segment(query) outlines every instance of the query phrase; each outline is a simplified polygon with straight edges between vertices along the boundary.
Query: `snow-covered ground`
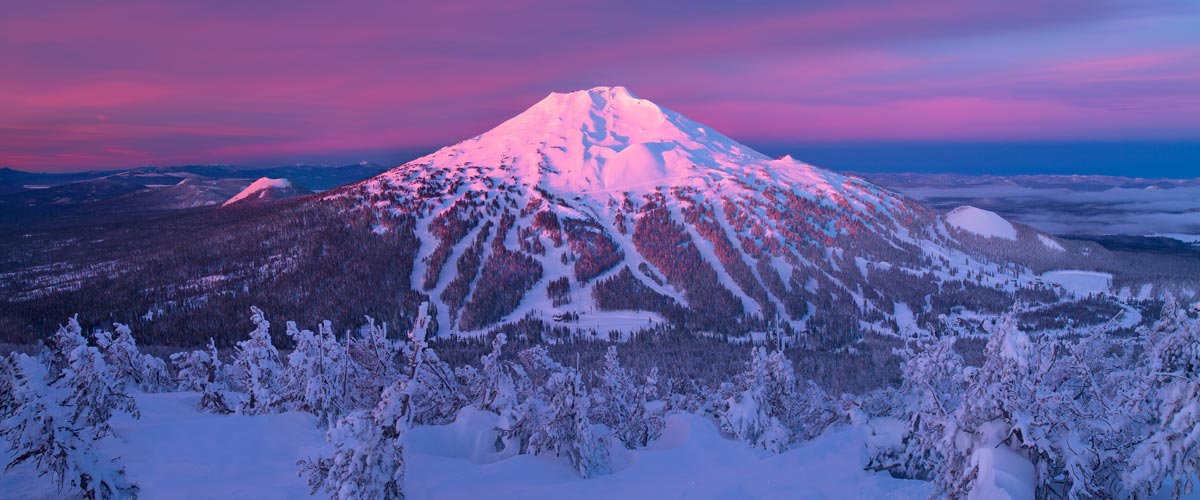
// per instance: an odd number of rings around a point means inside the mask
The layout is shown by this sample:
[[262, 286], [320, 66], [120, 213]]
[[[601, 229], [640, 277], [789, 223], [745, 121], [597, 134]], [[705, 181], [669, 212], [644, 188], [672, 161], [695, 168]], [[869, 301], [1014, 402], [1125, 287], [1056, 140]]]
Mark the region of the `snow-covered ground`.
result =
[[[711, 421], [696, 415], [679, 414], [668, 417], [663, 436], [644, 450], [612, 449], [615, 472], [611, 475], [582, 480], [566, 462], [543, 457], [519, 456], [490, 463], [470, 460], [475, 446], [474, 436], [488, 432], [485, 426], [490, 420], [476, 416], [469, 419], [479, 426], [472, 432], [459, 425], [417, 428], [409, 434], [409, 492], [412, 498], [511, 498], [598, 499], [621, 498], [691, 499], [904, 498], [927, 498], [931, 486], [925, 482], [893, 479], [889, 475], [864, 472], [866, 450], [862, 433], [848, 427], [836, 428], [819, 438], [778, 455], [751, 448], [741, 442], [724, 438]], [[480, 445], [491, 444], [485, 439]]]
[[287, 179], [277, 179], [262, 177], [255, 181], [238, 193], [222, 204], [222, 206], [227, 206], [247, 198], [257, 195], [263, 197], [265, 192], [273, 189], [288, 189], [292, 187], [292, 183]]
[[[324, 436], [311, 414], [298, 412], [256, 416], [229, 415], [225, 416], [198, 412], [195, 407], [200, 395], [192, 393], [136, 394], [142, 418], [135, 420], [124, 414], [114, 416], [112, 423], [117, 436], [101, 440], [101, 450], [125, 464], [128, 477], [141, 488], [140, 499], [277, 499], [308, 498], [308, 489], [303, 479], [297, 476], [296, 460], [314, 456], [324, 450]], [[7, 500], [41, 500], [63, 498], [48, 478], [38, 478], [31, 466], [23, 465], [0, 476], [0, 498]]]
[[1059, 251], [1065, 251], [1065, 248], [1051, 237], [1039, 233], [1037, 236], [1040, 241], [1048, 248]]
[[[407, 488], [410, 499], [479, 498], [563, 499], [653, 498], [724, 499], [870, 498], [923, 499], [930, 493], [930, 484], [865, 472], [866, 452], [863, 433], [849, 426], [836, 427], [817, 439], [775, 455], [722, 436], [711, 420], [691, 414], [669, 415], [663, 436], [645, 449], [633, 451], [612, 448], [614, 474], [582, 480], [565, 460], [540, 456], [498, 457], [493, 450], [495, 415], [466, 408], [453, 425], [417, 427], [407, 434]], [[198, 397], [195, 393], [137, 394], [142, 419], [135, 420], [121, 414], [112, 421], [119, 437], [104, 438], [101, 448], [124, 462], [129, 478], [140, 486], [142, 499], [277, 499], [310, 498], [304, 479], [298, 476], [296, 460], [315, 456], [326, 450], [323, 434], [310, 414], [295, 412], [263, 416], [215, 415], [194, 410]], [[63, 497], [46, 478], [40, 478], [26, 465], [0, 475], [0, 497], [9, 500], [38, 500]]]
[[604, 338], [608, 338], [608, 333], [614, 331], [621, 332], [621, 340], [627, 340], [629, 333], [641, 329], [651, 327], [665, 322], [664, 318], [657, 313], [641, 311], [588, 311], [579, 314], [579, 321], [561, 322], [555, 321], [555, 325], [561, 325], [584, 330], [593, 330]]
[[1112, 275], [1107, 273], [1091, 271], [1071, 270], [1059, 270], [1055, 271], [1049, 271], [1041, 275], [1045, 282], [1061, 287], [1069, 293], [1076, 296], [1083, 296], [1108, 292], [1112, 281]]
[[1008, 221], [996, 213], [971, 206], [961, 206], [945, 214], [946, 222], [955, 227], [981, 236], [1001, 238], [1011, 240], [1017, 240], [1017, 232], [1015, 227]]

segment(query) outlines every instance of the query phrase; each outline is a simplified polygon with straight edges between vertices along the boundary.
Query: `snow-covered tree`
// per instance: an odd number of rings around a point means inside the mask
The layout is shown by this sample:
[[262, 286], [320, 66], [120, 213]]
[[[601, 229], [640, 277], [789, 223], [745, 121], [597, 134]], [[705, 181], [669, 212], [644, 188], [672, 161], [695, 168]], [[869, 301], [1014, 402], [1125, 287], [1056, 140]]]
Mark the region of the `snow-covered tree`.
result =
[[522, 425], [527, 412], [530, 406], [521, 404], [519, 394], [527, 379], [521, 366], [500, 359], [508, 337], [503, 333], [498, 333], [492, 342], [492, 349], [481, 358], [481, 369], [476, 369], [468, 365], [456, 369], [456, 375], [461, 380], [472, 403], [479, 409], [496, 413], [498, 417], [496, 451], [501, 452], [508, 448], [512, 454], [523, 453], [533, 429]]
[[426, 358], [422, 351], [426, 348], [425, 335], [428, 325], [427, 304], [422, 304], [416, 321], [409, 337], [412, 344], [407, 363], [407, 376], [402, 376], [382, 393], [380, 402], [372, 410], [358, 410], [340, 419], [327, 433], [327, 439], [335, 448], [333, 455], [299, 462], [302, 474], [306, 476], [312, 492], [325, 491], [333, 499], [391, 500], [404, 498], [405, 459], [403, 437], [414, 421], [413, 396], [420, 384], [418, 375]]
[[[547, 403], [552, 396], [549, 383], [553, 375], [566, 369], [552, 359], [544, 346], [539, 345], [524, 350], [518, 353], [519, 364], [502, 363], [495, 366], [495, 372], [502, 377], [509, 375], [515, 389], [514, 405], [495, 407], [499, 415], [496, 428], [498, 437], [497, 450], [515, 454], [531, 454], [530, 438], [543, 427]], [[498, 348], [492, 351], [498, 360], [499, 354]], [[503, 384], [497, 384], [497, 390], [503, 389]], [[499, 399], [492, 404], [499, 404], [504, 399]]]
[[412, 416], [415, 422], [421, 424], [442, 424], [449, 423], [461, 408], [468, 403], [453, 369], [439, 358], [434, 349], [429, 347], [425, 339], [432, 319], [428, 312], [428, 303], [423, 303], [419, 308], [411, 330], [408, 335], [409, 341], [400, 347], [400, 351], [407, 362], [402, 368], [403, 375], [414, 379], [417, 383], [412, 390]]
[[986, 453], [998, 448], [1006, 453], [1014, 453], [1019, 446], [1016, 424], [1019, 420], [1027, 421], [1023, 413], [1027, 402], [1033, 399], [1034, 381], [1028, 379], [1031, 368], [1032, 344], [1027, 334], [1017, 329], [1015, 314], [1009, 313], [988, 328], [990, 336], [986, 347], [984, 365], [979, 370], [968, 372], [968, 385], [963, 402], [945, 431], [949, 434], [939, 441], [939, 452], [942, 458], [934, 472], [935, 490], [940, 494], [954, 498], [965, 498], [982, 485], [977, 484], [980, 474], [980, 450]]
[[288, 358], [286, 398], [297, 410], [312, 412], [325, 427], [331, 425], [347, 411], [348, 403], [344, 383], [349, 374], [345, 368], [348, 355], [342, 345], [334, 338], [327, 322], [323, 323], [318, 334], [308, 330], [300, 330], [290, 320], [287, 324], [287, 335], [292, 338], [295, 346]]
[[199, 410], [222, 414], [228, 414], [233, 412], [223, 391], [225, 368], [219, 357], [214, 341], [210, 338], [206, 349], [173, 354], [170, 358], [178, 371], [179, 387], [184, 390], [196, 391], [201, 394], [201, 398], [197, 406]]
[[367, 321], [359, 330], [357, 336], [347, 336], [347, 349], [353, 370], [350, 374], [348, 382], [351, 388], [355, 407], [372, 407], [380, 396], [381, 392], [402, 374], [397, 361], [401, 355], [401, 344], [388, 338], [387, 323], [377, 324], [375, 319], [368, 316]]
[[68, 357], [68, 364], [54, 384], [67, 392], [59, 403], [69, 409], [72, 424], [95, 429], [95, 437], [99, 438], [112, 433], [108, 422], [114, 412], [129, 413], [137, 417], [139, 413], [134, 399], [125, 392], [125, 381], [113, 377], [101, 354], [96, 348], [84, 345], [76, 348]]
[[1200, 304], [1190, 308], [1180, 307], [1171, 301], [1164, 309], [1163, 316], [1153, 327], [1149, 337], [1147, 361], [1143, 376], [1155, 388], [1149, 397], [1157, 423], [1149, 437], [1136, 448], [1130, 460], [1131, 467], [1126, 476], [1129, 487], [1139, 496], [1149, 497], [1161, 490], [1167, 478], [1173, 481], [1171, 494], [1174, 499], [1192, 492], [1194, 479], [1200, 472], [1200, 318]]
[[991, 476], [991, 463], [1011, 459], [1010, 463], [1027, 462], [1031, 473], [1029, 488], [1041, 499], [1052, 495], [1073, 498], [1090, 498], [1101, 494], [1092, 473], [1087, 472], [1098, 466], [1097, 450], [1091, 436], [1096, 433], [1087, 423], [1095, 418], [1081, 401], [1094, 397], [1092, 389], [1068, 358], [1062, 343], [1042, 335], [1031, 336], [1017, 328], [1017, 308], [988, 326], [990, 336], [983, 365], [977, 372], [968, 372], [968, 386], [961, 404], [938, 450], [943, 459], [933, 474], [938, 492], [951, 496], [964, 495], [994, 487], [979, 480], [983, 476]]
[[147, 392], [157, 392], [169, 388], [171, 378], [164, 361], [154, 356], [140, 353], [129, 326], [115, 322], [113, 332], [98, 330], [94, 335], [97, 345], [101, 350], [114, 375], [122, 379], [127, 383], [138, 387]]
[[76, 320], [72, 319], [54, 335], [57, 348], [50, 367], [35, 358], [16, 353], [6, 362], [11, 378], [9, 384], [11, 392], [0, 416], [0, 437], [4, 438], [12, 455], [6, 469], [30, 462], [41, 475], [50, 475], [61, 490], [68, 485], [86, 498], [95, 499], [136, 498], [137, 487], [126, 479], [122, 468], [97, 450], [93, 442], [113, 432], [108, 422], [114, 412], [130, 413], [137, 419], [138, 412], [134, 399], [124, 392], [124, 380], [114, 377], [99, 350], [86, 344]]
[[633, 395], [637, 392], [632, 377], [620, 363], [616, 346], [609, 346], [605, 354], [603, 367], [597, 387], [592, 393], [593, 402], [591, 408], [593, 417], [595, 421], [614, 429], [632, 413]]
[[520, 374], [515, 374], [512, 365], [499, 360], [507, 340], [505, 333], [498, 333], [492, 343], [492, 350], [481, 358], [481, 369], [467, 379], [468, 392], [473, 396], [475, 406], [480, 409], [502, 414], [516, 405], [517, 397], [516, 393], [517, 389], [515, 379]]
[[587, 478], [612, 473], [608, 450], [601, 439], [593, 434], [588, 414], [589, 404], [588, 395], [578, 372], [572, 368], [553, 373], [547, 383], [547, 388], [553, 395], [541, 418], [541, 423], [530, 436], [528, 446], [531, 454], [551, 453], [567, 458], [582, 477]]
[[434, 349], [427, 347], [423, 349], [425, 358], [417, 374], [420, 383], [413, 395], [414, 421], [420, 424], [443, 424], [450, 423], [461, 408], [467, 405], [468, 401], [462, 387], [459, 383], [452, 368], [438, 357]]
[[654, 392], [657, 381], [657, 368], [642, 383], [638, 383], [633, 376], [619, 363], [616, 346], [610, 346], [606, 352], [604, 367], [598, 387], [592, 394], [593, 398], [592, 413], [596, 422], [607, 425], [626, 448], [633, 449], [645, 446], [661, 433], [664, 422], [662, 412], [649, 409], [647, 405]]
[[752, 348], [752, 358], [749, 362], [747, 371], [740, 375], [734, 383], [725, 383], [719, 393], [720, 400], [715, 404], [716, 417], [723, 431], [754, 446], [778, 453], [782, 452], [790, 442], [793, 432], [784, 422], [794, 416], [793, 405], [797, 399], [795, 376], [791, 363], [781, 351], [768, 352], [765, 347]]
[[249, 335], [249, 339], [238, 342], [235, 357], [232, 364], [234, 381], [247, 395], [238, 405], [238, 412], [249, 415], [268, 413], [280, 410], [280, 391], [284, 371], [279, 354], [271, 340], [268, 322], [259, 308], [251, 306], [251, 321], [255, 324], [255, 328]]
[[0, 358], [0, 420], [9, 414], [16, 405], [15, 391], [16, 377], [15, 369], [9, 359], [5, 358]]
[[925, 478], [942, 458], [938, 450], [946, 446], [942, 440], [947, 438], [948, 430], [955, 429], [955, 413], [961, 404], [965, 390], [965, 367], [962, 357], [955, 351], [956, 337], [948, 336], [915, 347], [908, 346], [897, 353], [905, 360], [902, 366], [903, 382], [899, 392], [899, 415], [907, 424], [898, 448], [881, 450], [879, 456], [873, 457], [873, 466], [888, 470], [894, 475], [911, 478]]
[[66, 325], [60, 325], [58, 329], [51, 338], [52, 365], [51, 370], [56, 372], [66, 366], [68, 362], [68, 356], [79, 347], [87, 345], [87, 340], [78, 321], [78, 316], [77, 314], [69, 318]]
[[405, 498], [404, 490], [405, 464], [403, 439], [409, 425], [409, 391], [411, 379], [402, 379], [383, 392], [381, 400], [373, 410], [357, 410], [342, 418], [327, 432], [327, 440], [335, 446], [332, 455], [299, 462], [302, 474], [306, 476], [313, 495], [322, 490], [333, 499], [394, 500]]

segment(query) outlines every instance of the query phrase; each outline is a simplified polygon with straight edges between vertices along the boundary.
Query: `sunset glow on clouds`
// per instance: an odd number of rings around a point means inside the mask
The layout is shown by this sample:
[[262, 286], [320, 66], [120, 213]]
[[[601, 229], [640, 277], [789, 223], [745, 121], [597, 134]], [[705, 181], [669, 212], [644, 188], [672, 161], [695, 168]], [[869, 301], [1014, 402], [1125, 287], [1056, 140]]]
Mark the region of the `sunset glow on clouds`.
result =
[[1188, 1], [1019, 0], [999, 2], [949, 0], [760, 2], [749, 8], [729, 2], [526, 2], [392, 2], [339, 4], [316, 2], [8, 2], [0, 26], [0, 167], [51, 170], [193, 163], [264, 164], [389, 158], [405, 151], [445, 145], [478, 134], [531, 105], [549, 92], [617, 84], [746, 142], [867, 141], [1200, 140], [1200, 9]]

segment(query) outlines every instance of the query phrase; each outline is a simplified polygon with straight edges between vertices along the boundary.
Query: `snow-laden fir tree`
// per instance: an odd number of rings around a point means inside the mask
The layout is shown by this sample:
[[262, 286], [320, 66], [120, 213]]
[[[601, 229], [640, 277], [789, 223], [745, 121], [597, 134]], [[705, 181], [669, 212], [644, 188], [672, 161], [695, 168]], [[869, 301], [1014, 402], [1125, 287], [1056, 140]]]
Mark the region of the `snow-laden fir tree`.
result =
[[510, 455], [522, 453], [527, 445], [532, 429], [525, 428], [520, 425], [528, 407], [522, 404], [519, 395], [527, 385], [527, 378], [521, 366], [500, 359], [507, 340], [505, 333], [497, 333], [492, 342], [492, 349], [481, 358], [481, 366], [478, 370], [469, 365], [456, 369], [457, 377], [462, 380], [471, 403], [478, 409], [495, 413], [499, 416], [497, 428], [497, 440], [494, 447], [498, 453], [507, 450]]
[[206, 349], [172, 354], [171, 359], [178, 372], [179, 389], [198, 392], [202, 395], [196, 408], [205, 411], [222, 414], [228, 414], [234, 412], [227, 398], [223, 392], [225, 371], [224, 366], [219, 357], [214, 341], [210, 338]]
[[329, 426], [348, 410], [345, 379], [350, 375], [344, 368], [348, 355], [333, 334], [326, 321], [318, 333], [298, 329], [294, 322], [288, 321], [286, 333], [293, 340], [294, 348], [288, 357], [286, 392], [285, 398], [295, 409], [313, 413], [322, 426]]
[[935, 488], [942, 494], [953, 497], [984, 494], [996, 485], [981, 480], [981, 473], [991, 476], [991, 463], [1006, 462], [1019, 469], [1028, 469], [1031, 492], [1039, 498], [1059, 497], [1090, 498], [1100, 494], [1091, 474], [1086, 472], [1093, 462], [1095, 451], [1085, 436], [1093, 432], [1086, 427], [1090, 418], [1080, 400], [1090, 397], [1091, 390], [1060, 349], [1060, 343], [1044, 336], [1031, 337], [1017, 327], [1018, 308], [988, 326], [989, 338], [982, 367], [977, 372], [969, 373], [967, 389], [954, 421], [953, 438], [943, 439], [939, 452], [943, 459], [934, 472]]
[[420, 383], [417, 375], [425, 358], [422, 351], [427, 348], [425, 336], [428, 325], [427, 304], [422, 304], [418, 317], [410, 334], [411, 349], [407, 360], [408, 376], [402, 376], [383, 392], [380, 401], [370, 410], [357, 410], [341, 418], [327, 433], [327, 440], [334, 445], [333, 455], [297, 462], [313, 493], [324, 491], [333, 499], [392, 500], [405, 498], [404, 487], [405, 465], [403, 437], [413, 422], [413, 395]]
[[[566, 368], [551, 358], [545, 347], [540, 345], [523, 350], [518, 353], [519, 364], [510, 365], [498, 361], [491, 371], [509, 379], [515, 388], [514, 405], [497, 408], [499, 416], [496, 427], [498, 437], [497, 450], [506, 454], [529, 454], [536, 453], [531, 447], [531, 437], [543, 427], [548, 401], [554, 396], [549, 385], [554, 374], [563, 372]], [[495, 360], [499, 358], [499, 347], [494, 344]], [[494, 404], [500, 404], [507, 395], [502, 395]], [[496, 390], [502, 390], [505, 385], [497, 385]]]
[[592, 412], [595, 421], [609, 427], [624, 446], [629, 449], [644, 447], [661, 433], [664, 420], [661, 411], [648, 409], [647, 404], [654, 393], [657, 382], [657, 369], [653, 371], [643, 383], [639, 383], [629, 371], [622, 367], [618, 358], [616, 346], [609, 346], [606, 352], [604, 365], [599, 384], [592, 394], [593, 399]]
[[898, 394], [899, 416], [906, 420], [906, 427], [897, 448], [880, 450], [878, 456], [873, 457], [871, 467], [886, 470], [899, 477], [925, 479], [942, 458], [937, 450], [950, 446], [941, 440], [953, 438], [955, 413], [962, 402], [965, 389], [965, 374], [967, 370], [962, 358], [955, 350], [956, 337], [948, 336], [940, 339], [927, 341], [918, 346], [908, 346], [897, 353], [903, 358], [903, 382]]
[[497, 333], [492, 343], [492, 349], [488, 353], [481, 357], [481, 368], [475, 372], [468, 370], [461, 372], [468, 374], [464, 377], [467, 381], [468, 391], [473, 398], [473, 402], [478, 409], [503, 414], [513, 408], [517, 401], [517, 392], [516, 380], [523, 374], [515, 370], [511, 364], [503, 362], [500, 358], [507, 339], [505, 333]]
[[327, 440], [334, 445], [333, 455], [312, 460], [302, 460], [298, 464], [310, 487], [312, 495], [323, 490], [332, 499], [395, 500], [405, 498], [404, 489], [405, 464], [403, 439], [409, 425], [409, 390], [413, 380], [401, 379], [383, 392], [381, 400], [373, 410], [357, 410], [341, 418], [327, 433]]
[[989, 339], [985, 349], [985, 360], [981, 369], [968, 372], [968, 384], [963, 401], [953, 420], [948, 422], [947, 436], [939, 442], [938, 453], [943, 457], [933, 473], [936, 493], [951, 498], [966, 498], [985, 486], [979, 482], [981, 459], [994, 453], [1023, 458], [1016, 450], [1020, 447], [1020, 437], [1014, 436], [1016, 421], [1025, 417], [1022, 413], [1026, 402], [1033, 398], [1031, 380], [1026, 380], [1031, 370], [1030, 360], [1033, 347], [1028, 336], [1016, 328], [1016, 315], [1010, 312], [988, 328]]
[[0, 425], [0, 436], [7, 442], [11, 456], [6, 469], [29, 462], [42, 475], [50, 475], [61, 490], [67, 485], [89, 499], [136, 498], [137, 487], [126, 479], [122, 468], [97, 450], [93, 442], [112, 433], [109, 421], [114, 412], [130, 413], [135, 419], [139, 416], [135, 401], [125, 391], [125, 381], [113, 374], [98, 349], [87, 344], [76, 319], [72, 319], [54, 335], [55, 351], [47, 364], [23, 354], [15, 354], [8, 360], [12, 392]]
[[1144, 352], [1137, 348], [1138, 337], [1120, 338], [1100, 326], [1084, 331], [1077, 341], [1065, 342], [1058, 351], [1064, 355], [1054, 365], [1052, 376], [1046, 382], [1060, 388], [1059, 393], [1067, 395], [1057, 411], [1058, 418], [1071, 419], [1071, 425], [1057, 428], [1052, 442], [1060, 458], [1054, 465], [1054, 495], [1075, 500], [1091, 498], [1119, 498], [1127, 493], [1121, 475], [1130, 463], [1131, 454], [1149, 430], [1150, 412], [1143, 378], [1136, 368]]
[[83, 334], [82, 328], [78, 322], [78, 314], [69, 317], [66, 325], [61, 325], [51, 337], [50, 354], [51, 372], [56, 373], [68, 364], [68, 356], [79, 347], [87, 345], [87, 341]]
[[553, 395], [540, 418], [541, 425], [536, 428], [529, 439], [529, 451], [533, 454], [548, 453], [567, 458], [582, 477], [588, 478], [612, 473], [608, 450], [603, 441], [593, 433], [591, 421], [588, 416], [589, 402], [587, 391], [577, 370], [568, 368], [551, 375], [547, 383], [547, 389]]
[[407, 362], [402, 368], [402, 375], [418, 381], [412, 388], [411, 401], [413, 422], [420, 424], [445, 424], [451, 422], [459, 410], [468, 403], [452, 368], [440, 359], [435, 351], [427, 346], [426, 337], [432, 319], [428, 310], [428, 303], [423, 303], [418, 309], [412, 328], [408, 335], [409, 341], [400, 347], [400, 351]]
[[270, 325], [259, 308], [251, 306], [251, 321], [256, 325], [247, 340], [238, 342], [235, 357], [232, 364], [233, 381], [247, 394], [238, 405], [238, 411], [243, 414], [251, 415], [275, 412], [281, 410], [280, 390], [284, 373], [279, 354], [272, 342], [269, 330]]
[[15, 393], [15, 375], [13, 366], [9, 359], [4, 358], [0, 360], [0, 419], [2, 419], [11, 413], [16, 404]]
[[158, 392], [172, 387], [170, 374], [163, 360], [154, 356], [140, 352], [130, 329], [126, 324], [114, 323], [114, 333], [99, 329], [94, 336], [97, 344], [115, 375], [125, 380], [127, 384], [139, 387], [146, 392]]
[[781, 421], [790, 417], [793, 403], [797, 399], [795, 377], [790, 361], [779, 351], [768, 352], [765, 347], [754, 347], [746, 372], [740, 375], [734, 383], [725, 383], [719, 393], [720, 400], [714, 405], [718, 422], [723, 431], [756, 447], [779, 453], [791, 442], [792, 430]]
[[593, 418], [596, 422], [614, 429], [632, 413], [631, 407], [634, 403], [636, 391], [632, 377], [620, 363], [617, 353], [616, 346], [609, 346], [606, 351], [602, 370], [599, 382], [592, 394], [593, 402], [591, 407]]
[[1187, 308], [1169, 302], [1164, 309], [1163, 316], [1153, 327], [1149, 337], [1147, 361], [1142, 374], [1150, 386], [1155, 388], [1150, 397], [1153, 415], [1157, 418], [1151, 435], [1137, 447], [1130, 460], [1131, 467], [1126, 475], [1126, 482], [1137, 497], [1148, 497], [1158, 492], [1169, 478], [1173, 483], [1171, 494], [1174, 499], [1192, 492], [1194, 479], [1200, 472], [1200, 318], [1200, 304]]
[[66, 364], [51, 384], [62, 390], [63, 396], [59, 403], [68, 410], [72, 425], [91, 429], [96, 440], [111, 433], [109, 421], [114, 412], [129, 413], [137, 419], [139, 415], [135, 400], [126, 392], [125, 381], [114, 374], [97, 348], [88, 345], [79, 333], [67, 331], [63, 336], [79, 336], [73, 340], [64, 339], [63, 346], [74, 346], [72, 351], [65, 354]]
[[380, 396], [381, 392], [400, 376], [401, 372], [397, 362], [401, 352], [401, 344], [388, 338], [387, 323], [377, 324], [374, 318], [367, 316], [367, 322], [359, 330], [357, 336], [347, 336], [347, 350], [354, 369], [350, 375], [349, 383], [351, 387], [355, 407], [365, 408], [373, 406]]

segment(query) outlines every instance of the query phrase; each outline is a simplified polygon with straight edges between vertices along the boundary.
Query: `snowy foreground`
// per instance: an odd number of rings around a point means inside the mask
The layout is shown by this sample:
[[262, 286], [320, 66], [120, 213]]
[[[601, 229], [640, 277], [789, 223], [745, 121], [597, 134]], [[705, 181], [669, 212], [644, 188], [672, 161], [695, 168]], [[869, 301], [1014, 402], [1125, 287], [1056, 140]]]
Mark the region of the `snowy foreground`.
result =
[[[496, 416], [466, 408], [453, 424], [442, 426], [419, 426], [407, 433], [407, 493], [409, 498], [626, 498], [789, 498], [926, 498], [932, 488], [926, 482], [897, 479], [861, 470], [867, 459], [863, 433], [847, 426], [837, 427], [817, 439], [776, 455], [721, 436], [712, 422], [696, 415], [678, 414], [668, 417], [663, 435], [646, 449], [632, 451], [612, 447], [614, 474], [583, 480], [566, 460], [536, 456], [494, 457], [489, 448]], [[113, 427], [119, 437], [104, 438], [101, 449], [122, 459], [130, 479], [141, 487], [141, 499], [276, 499], [311, 498], [295, 462], [329, 450], [312, 414], [297, 412], [252, 416], [211, 414], [196, 411], [197, 393], [137, 394], [142, 419], [134, 420], [126, 415], [114, 416]], [[0, 477], [0, 498], [15, 500], [61, 498], [48, 478], [38, 478], [30, 466], [19, 466]]]

